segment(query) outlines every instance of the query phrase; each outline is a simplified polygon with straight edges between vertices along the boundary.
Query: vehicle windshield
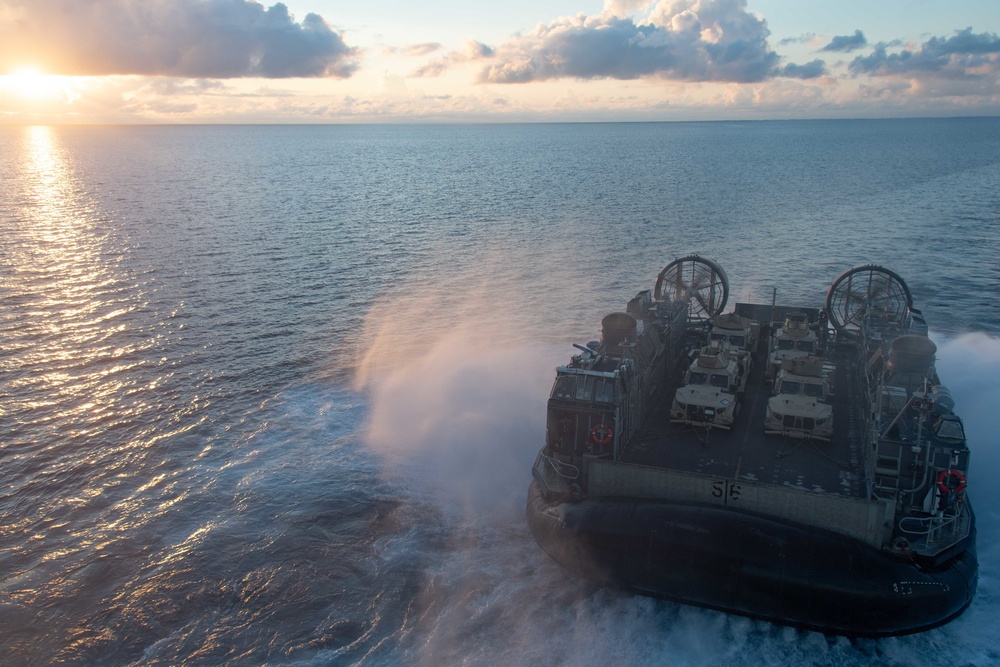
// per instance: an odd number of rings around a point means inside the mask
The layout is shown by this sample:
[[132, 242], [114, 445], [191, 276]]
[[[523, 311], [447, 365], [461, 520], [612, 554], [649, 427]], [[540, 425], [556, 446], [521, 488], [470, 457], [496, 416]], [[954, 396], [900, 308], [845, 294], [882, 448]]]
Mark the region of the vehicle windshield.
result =
[[799, 394], [801, 390], [801, 383], [786, 380], [781, 382], [780, 391], [781, 394]]
[[706, 373], [700, 372], [691, 372], [689, 376], [688, 384], [693, 385], [703, 385], [707, 383], [708, 377]]
[[798, 351], [812, 352], [814, 348], [813, 342], [808, 340], [799, 341], [797, 347]]
[[729, 338], [731, 345], [740, 347], [744, 346], [745, 342], [745, 337], [741, 335], [734, 335]]
[[711, 378], [711, 385], [717, 387], [723, 388], [728, 387], [728, 376], [723, 374], [713, 374]]
[[780, 337], [777, 341], [777, 350], [794, 350], [794, 341], [790, 339], [780, 339]]
[[804, 385], [804, 393], [808, 396], [816, 398], [823, 398], [823, 386], [820, 384], [809, 383]]

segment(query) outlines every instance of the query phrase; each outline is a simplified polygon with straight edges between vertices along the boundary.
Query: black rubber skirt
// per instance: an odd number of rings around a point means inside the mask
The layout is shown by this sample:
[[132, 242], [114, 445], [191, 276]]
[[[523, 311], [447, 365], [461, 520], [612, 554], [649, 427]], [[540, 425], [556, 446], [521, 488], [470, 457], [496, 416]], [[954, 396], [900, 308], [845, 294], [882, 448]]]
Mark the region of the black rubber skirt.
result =
[[855, 637], [893, 636], [923, 631], [946, 623], [960, 615], [974, 598], [978, 577], [974, 530], [949, 560], [936, 565], [922, 564], [874, 549], [859, 541], [834, 533], [719, 507], [635, 499], [608, 499], [559, 502], [547, 500], [533, 481], [528, 493], [527, 520], [534, 538], [545, 551], [571, 573], [605, 585], [617, 586], [639, 593], [827, 633]]

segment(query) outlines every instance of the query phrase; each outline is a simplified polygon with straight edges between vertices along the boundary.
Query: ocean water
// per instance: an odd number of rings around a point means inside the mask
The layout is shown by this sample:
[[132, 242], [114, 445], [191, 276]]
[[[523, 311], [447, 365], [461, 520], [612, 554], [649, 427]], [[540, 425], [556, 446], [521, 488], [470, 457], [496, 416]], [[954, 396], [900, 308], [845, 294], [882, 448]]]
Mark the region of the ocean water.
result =
[[[241, 127], [0, 127], [0, 654], [8, 665], [599, 665], [990, 665], [1000, 663], [994, 630], [1000, 610], [999, 418], [1000, 388], [1000, 119], [565, 125]], [[946, 627], [915, 636], [856, 642], [579, 584], [535, 546], [522, 519], [530, 466], [543, 439], [545, 402], [555, 366], [598, 332], [601, 315], [621, 307], [674, 258], [696, 251], [725, 267], [736, 299], [819, 305], [831, 281], [850, 266], [874, 261], [904, 276], [939, 345], [938, 370], [956, 398], [975, 452], [969, 490], [979, 514], [980, 586], [971, 609]]]

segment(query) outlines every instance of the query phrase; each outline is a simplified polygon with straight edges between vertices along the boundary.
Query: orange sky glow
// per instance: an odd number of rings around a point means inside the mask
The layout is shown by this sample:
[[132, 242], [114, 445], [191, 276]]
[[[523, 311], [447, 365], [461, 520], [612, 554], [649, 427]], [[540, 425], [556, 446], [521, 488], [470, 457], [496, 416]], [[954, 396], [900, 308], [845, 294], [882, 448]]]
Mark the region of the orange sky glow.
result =
[[558, 0], [541, 8], [525, 0], [513, 0], [503, 11], [442, 0], [421, 7], [395, 2], [345, 4], [326, 0], [292, 0], [268, 5], [248, 0], [177, 0], [171, 3], [145, 3], [138, 0], [100, 0], [70, 5], [58, 0], [2, 0], [0, 7], [0, 123], [276, 123], [590, 121], [1000, 115], [1000, 3], [889, 0], [876, 6], [853, 0], [822, 7], [776, 0]]

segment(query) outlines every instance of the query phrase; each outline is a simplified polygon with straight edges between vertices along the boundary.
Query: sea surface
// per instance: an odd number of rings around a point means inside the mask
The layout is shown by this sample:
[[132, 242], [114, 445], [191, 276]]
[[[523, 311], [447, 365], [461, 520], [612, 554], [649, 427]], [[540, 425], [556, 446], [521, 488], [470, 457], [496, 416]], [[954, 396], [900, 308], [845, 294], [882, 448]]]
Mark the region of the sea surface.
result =
[[[1000, 663], [995, 627], [1000, 616], [1000, 384], [1000, 119], [966, 119], [715, 123], [383, 126], [0, 127], [0, 662], [5, 665], [994, 665]], [[545, 402], [556, 366], [598, 333], [600, 318], [654, 283], [658, 271], [676, 257], [695, 252], [721, 263], [730, 278], [732, 299], [817, 305], [843, 269], [874, 261], [903, 275], [938, 341], [938, 370], [956, 398], [974, 451], [968, 491], [979, 512], [980, 591], [969, 611], [946, 627], [910, 637], [853, 641], [588, 586], [571, 579], [534, 544], [522, 518], [531, 464], [543, 441]]]

